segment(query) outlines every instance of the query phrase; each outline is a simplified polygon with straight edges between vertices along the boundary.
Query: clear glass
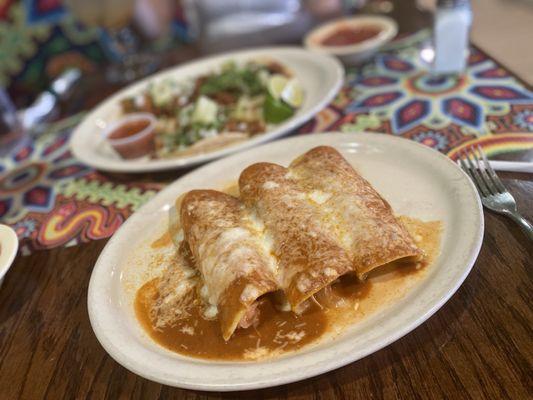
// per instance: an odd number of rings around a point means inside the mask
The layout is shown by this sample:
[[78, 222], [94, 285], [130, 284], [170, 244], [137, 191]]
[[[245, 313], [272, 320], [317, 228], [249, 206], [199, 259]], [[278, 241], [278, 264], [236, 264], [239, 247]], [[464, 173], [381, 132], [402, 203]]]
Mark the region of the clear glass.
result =
[[8, 94], [4, 89], [0, 88], [0, 157], [4, 157], [25, 143], [28, 137], [24, 131], [16, 110]]
[[154, 55], [142, 52], [140, 48], [140, 40], [129, 27], [134, 16], [136, 1], [132, 0], [65, 0], [66, 4], [77, 19], [86, 25], [99, 27], [104, 30], [116, 59], [111, 63], [106, 72], [106, 76], [109, 81], [115, 83], [123, 83], [132, 81], [153, 72], [158, 67], [158, 62]]
[[309, 20], [302, 10], [301, 0], [229, 0], [225, 1], [215, 0], [185, 0], [185, 11], [191, 33], [199, 42], [201, 48], [205, 53], [218, 52], [235, 48], [263, 45], [274, 43], [288, 43], [299, 40], [302, 34], [309, 26]]

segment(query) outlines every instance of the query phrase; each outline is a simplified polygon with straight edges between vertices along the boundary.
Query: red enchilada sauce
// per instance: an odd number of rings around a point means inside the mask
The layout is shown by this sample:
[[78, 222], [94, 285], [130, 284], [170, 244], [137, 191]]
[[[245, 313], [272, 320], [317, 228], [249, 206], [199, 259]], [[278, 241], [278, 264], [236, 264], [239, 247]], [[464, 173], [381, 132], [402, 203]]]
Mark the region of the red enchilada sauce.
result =
[[371, 283], [367, 282], [363, 283], [357, 281], [355, 277], [346, 277], [329, 287], [328, 292], [315, 295], [316, 301], [309, 301], [307, 308], [299, 315], [292, 312], [280, 311], [276, 308], [274, 297], [267, 295], [259, 300], [260, 320], [259, 324], [245, 329], [237, 329], [228, 342], [223, 340], [218, 319], [209, 320], [202, 318], [200, 300], [196, 298], [186, 317], [179, 319], [172, 324], [158, 329], [154, 327], [150, 311], [158, 296], [157, 279], [148, 282], [139, 289], [135, 302], [136, 315], [141, 324], [154, 340], [163, 346], [178, 353], [198, 358], [222, 360], [251, 360], [273, 354], [299, 349], [321, 337], [328, 330], [328, 312], [336, 308], [335, 302], [340, 300], [351, 301], [361, 300], [369, 294]]
[[[297, 350], [315, 341], [333, 328], [352, 322], [359, 311], [365, 314], [368, 299], [386, 297], [372, 284], [373, 279], [390, 272], [403, 280], [409, 275], [416, 275], [422, 271], [434, 260], [438, 253], [442, 226], [439, 221], [424, 222], [411, 218], [401, 217], [402, 222], [425, 254], [425, 260], [421, 262], [402, 263], [396, 262], [385, 265], [372, 272], [364, 283], [352, 275], [343, 276], [334, 283], [315, 294], [313, 300], [308, 300], [308, 307], [299, 315], [292, 312], [280, 311], [275, 306], [276, 301], [274, 295], [266, 295], [259, 300], [260, 320], [256, 326], [244, 329], [238, 329], [228, 341], [223, 340], [218, 319], [208, 320], [203, 318], [201, 301], [196, 295], [192, 301], [188, 315], [165, 326], [157, 328], [151, 312], [158, 298], [158, 277], [146, 283], [137, 291], [134, 305], [137, 318], [150, 337], [162, 346], [180, 354], [202, 359], [221, 360], [251, 360], [274, 356], [290, 351]], [[152, 244], [152, 248], [158, 248], [169, 243], [170, 235], [164, 235]]]
[[377, 36], [381, 31], [381, 27], [370, 25], [366, 25], [358, 27], [343, 26], [339, 27], [323, 39], [320, 44], [326, 46], [343, 46], [354, 45]]

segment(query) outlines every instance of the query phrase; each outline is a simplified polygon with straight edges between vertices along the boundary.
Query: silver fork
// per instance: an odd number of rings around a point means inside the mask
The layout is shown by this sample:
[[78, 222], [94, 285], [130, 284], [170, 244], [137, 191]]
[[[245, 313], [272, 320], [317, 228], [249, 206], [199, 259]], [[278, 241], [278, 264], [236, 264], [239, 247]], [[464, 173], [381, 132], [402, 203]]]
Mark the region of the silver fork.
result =
[[518, 212], [515, 199], [508, 191], [503, 184], [490, 165], [486, 155], [479, 146], [475, 147], [471, 146], [464, 150], [460, 151], [459, 163], [462, 169], [468, 174], [475, 184], [481, 199], [482, 204], [489, 209], [498, 213], [505, 215], [515, 221], [520, 227], [529, 239], [533, 242], [533, 225], [529, 222]]

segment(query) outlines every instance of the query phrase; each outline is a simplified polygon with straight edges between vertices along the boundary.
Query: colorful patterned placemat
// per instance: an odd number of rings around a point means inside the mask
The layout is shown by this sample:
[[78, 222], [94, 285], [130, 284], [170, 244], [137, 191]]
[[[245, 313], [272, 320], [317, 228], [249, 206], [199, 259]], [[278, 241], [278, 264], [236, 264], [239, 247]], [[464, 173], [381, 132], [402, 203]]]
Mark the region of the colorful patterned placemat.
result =
[[[533, 94], [506, 70], [477, 49], [471, 49], [468, 70], [461, 76], [433, 77], [424, 72], [424, 66], [419, 59], [419, 49], [424, 40], [423, 34], [404, 39], [366, 65], [348, 70], [345, 84], [333, 103], [300, 129], [300, 133], [334, 130], [349, 132], [371, 131], [398, 135], [422, 143], [454, 157], [460, 147], [476, 142], [481, 144], [489, 154], [533, 148]], [[40, 249], [72, 245], [108, 237], [113, 234], [128, 216], [165, 185], [159, 183], [137, 181], [138, 177], [118, 180], [85, 166], [72, 157], [68, 149], [69, 129], [58, 133], [44, 135], [34, 143], [8, 158], [0, 160], [0, 221], [14, 227], [21, 241], [21, 250], [24, 255]]]
[[423, 35], [415, 45], [381, 54], [371, 63], [360, 68], [347, 70], [346, 83], [333, 103], [302, 128], [302, 132], [325, 131], [337, 131], [352, 132], [367, 131], [387, 133], [400, 136], [423, 143], [444, 153], [454, 155], [457, 148], [468, 143], [477, 142], [483, 145], [489, 154], [533, 148], [533, 93], [506, 70], [475, 47], [471, 49], [467, 69], [464, 75], [432, 76], [425, 71], [426, 67], [419, 58], [420, 46], [424, 41]]
[[[67, 67], [76, 67], [87, 73], [96, 71], [103, 62], [116, 58], [116, 47], [105, 31], [96, 27], [85, 26], [69, 11], [68, 2], [61, 0], [0, 0], [0, 85], [8, 90], [12, 96], [17, 98], [18, 104], [27, 104], [35, 95], [37, 91], [45, 90], [53, 79]], [[155, 51], [168, 45], [182, 43], [189, 40], [183, 9], [179, 4], [175, 4], [174, 12], [164, 35], [147, 43]], [[114, 5], [129, 7], [128, 3]]]
[[163, 185], [154, 183], [126, 183], [113, 181], [111, 178], [80, 163], [70, 153], [68, 142], [72, 130], [68, 129], [58, 133], [45, 135], [7, 159], [0, 160], [0, 222], [11, 225], [19, 235], [21, 254], [28, 254], [38, 249], [45, 249], [64, 245], [68, 246], [108, 237], [116, 231], [129, 215], [156, 193]]

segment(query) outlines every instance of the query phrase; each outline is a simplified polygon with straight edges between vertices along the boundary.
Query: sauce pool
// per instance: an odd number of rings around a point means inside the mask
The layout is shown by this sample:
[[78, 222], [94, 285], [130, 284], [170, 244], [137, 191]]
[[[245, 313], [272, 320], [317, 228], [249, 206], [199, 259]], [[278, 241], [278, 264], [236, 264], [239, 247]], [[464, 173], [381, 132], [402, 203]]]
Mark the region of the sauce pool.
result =
[[[402, 222], [425, 254], [425, 260], [421, 262], [396, 262], [385, 265], [370, 273], [367, 281], [361, 282], [353, 275], [344, 276], [315, 295], [315, 299], [301, 315], [276, 309], [275, 296], [265, 295], [259, 300], [260, 320], [258, 326], [245, 329], [238, 329], [227, 342], [223, 340], [218, 320], [207, 320], [202, 317], [202, 302], [196, 295], [187, 315], [163, 327], [157, 327], [152, 310], [159, 296], [158, 285], [160, 278], [152, 279], [137, 290], [134, 306], [136, 315], [143, 328], [155, 342], [172, 351], [190, 357], [212, 360], [235, 360], [248, 361], [273, 357], [288, 352], [295, 351], [315, 342], [327, 333], [354, 322], [370, 311], [371, 301], [377, 301], [379, 306], [387, 297], [379, 283], [375, 283], [385, 274], [390, 275], [389, 281], [392, 287], [410, 276], [417, 276], [435, 260], [439, 250], [442, 225], [440, 221], [423, 222], [412, 218], [400, 217]], [[165, 234], [152, 243], [151, 248], [155, 249], [170, 245], [170, 236]]]
[[345, 46], [357, 44], [377, 36], [381, 32], [381, 28], [369, 25], [368, 26], [354, 27], [340, 27], [331, 33], [322, 40], [320, 44], [327, 46]]
[[[277, 311], [272, 301], [268, 298], [263, 298], [259, 304], [262, 320], [258, 326], [245, 329], [238, 329], [227, 343], [223, 340], [218, 320], [207, 320], [202, 317], [199, 301], [195, 301], [188, 316], [178, 320], [173, 324], [155, 330], [150, 313], [151, 304], [158, 298], [157, 281], [150, 281], [141, 288], [137, 296], [135, 305], [137, 317], [144, 327], [157, 342], [169, 349], [182, 354], [203, 359], [230, 360], [254, 359], [264, 354], [282, 350], [295, 350], [312, 341], [323, 334], [327, 326], [326, 318], [317, 305], [300, 317], [293, 313]], [[286, 336], [292, 331], [302, 332], [303, 337], [299, 340], [286, 340]]]

